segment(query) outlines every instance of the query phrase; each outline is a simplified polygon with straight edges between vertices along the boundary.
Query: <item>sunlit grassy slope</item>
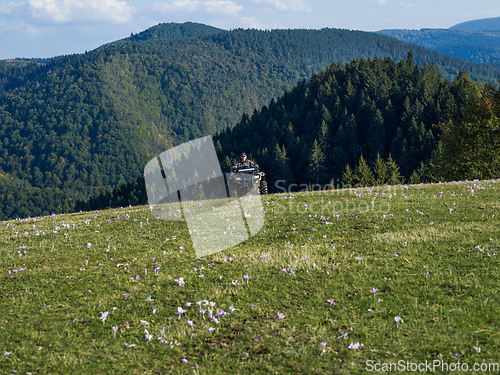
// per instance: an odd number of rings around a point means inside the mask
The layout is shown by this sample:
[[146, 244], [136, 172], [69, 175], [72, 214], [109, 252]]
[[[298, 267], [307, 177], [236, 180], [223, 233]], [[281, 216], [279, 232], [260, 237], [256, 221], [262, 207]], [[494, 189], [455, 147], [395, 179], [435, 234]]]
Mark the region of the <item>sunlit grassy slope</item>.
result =
[[[455, 183], [271, 195], [263, 197], [266, 222], [259, 234], [232, 249], [197, 260], [185, 222], [156, 220], [147, 206], [3, 222], [0, 231], [0, 373], [154, 374], [333, 373], [364, 373], [378, 363], [406, 364], [439, 361], [444, 364], [500, 362], [500, 293], [499, 270], [500, 248], [500, 183], [493, 180]], [[401, 366], [395, 373], [406, 373]]]

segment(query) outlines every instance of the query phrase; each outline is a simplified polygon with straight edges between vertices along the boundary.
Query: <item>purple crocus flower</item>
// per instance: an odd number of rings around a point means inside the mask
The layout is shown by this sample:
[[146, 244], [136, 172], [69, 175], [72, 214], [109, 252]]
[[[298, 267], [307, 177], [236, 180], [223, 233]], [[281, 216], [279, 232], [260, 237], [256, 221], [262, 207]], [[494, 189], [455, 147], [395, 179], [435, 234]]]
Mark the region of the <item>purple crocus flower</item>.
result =
[[474, 348], [477, 352], [481, 352], [481, 349], [478, 344], [478, 340], [476, 343], [476, 346]]
[[217, 309], [217, 316], [226, 316], [226, 312], [224, 310], [220, 309], [221, 310]]
[[358, 342], [354, 343], [354, 345], [351, 341], [351, 343], [348, 347], [348, 349], [357, 349], [363, 346], [365, 345]]
[[102, 316], [98, 319], [102, 320], [103, 324], [104, 323], [109, 314], [109, 311], [105, 311], [107, 312], [101, 312]]
[[402, 320], [399, 316], [396, 316], [395, 319], [397, 326], [398, 327], [399, 327], [399, 323], [403, 321]]
[[185, 310], [181, 307], [178, 307], [178, 310], [176, 314], [179, 315], [179, 320], [181, 316], [184, 312], [186, 312], [186, 310]]

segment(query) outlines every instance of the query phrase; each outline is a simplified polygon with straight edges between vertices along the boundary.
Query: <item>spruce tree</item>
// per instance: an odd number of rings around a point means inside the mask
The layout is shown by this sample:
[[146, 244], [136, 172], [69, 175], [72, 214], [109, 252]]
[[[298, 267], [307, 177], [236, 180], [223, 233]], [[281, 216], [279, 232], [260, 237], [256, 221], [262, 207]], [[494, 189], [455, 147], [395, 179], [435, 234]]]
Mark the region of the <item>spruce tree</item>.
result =
[[384, 119], [380, 110], [376, 109], [375, 113], [371, 119], [368, 131], [368, 138], [367, 142], [369, 151], [372, 156], [371, 161], [376, 154], [385, 154], [385, 146], [384, 148], [385, 140], [385, 134]]
[[276, 144], [273, 151], [273, 177], [275, 181], [281, 181], [280, 186], [288, 186], [293, 183], [293, 175], [290, 168], [289, 164], [289, 160], [287, 156], [285, 146], [281, 149], [278, 144]]
[[407, 142], [403, 135], [401, 128], [398, 129], [393, 139], [391, 146], [391, 155], [393, 156], [396, 163], [401, 166], [403, 175], [406, 173], [406, 168], [408, 156], [407, 153]]
[[354, 180], [355, 184], [360, 186], [365, 187], [373, 185], [375, 180], [371, 169], [362, 155], [361, 155], [357, 166], [354, 171]]
[[218, 158], [219, 158], [220, 161], [223, 155], [222, 144], [221, 146], [220, 140], [216, 140], [214, 147]]
[[400, 174], [399, 167], [394, 160], [393, 160], [391, 155], [389, 155], [389, 157], [386, 163], [389, 179], [388, 183], [391, 185], [398, 185], [404, 183], [404, 177]]
[[354, 164], [358, 157], [357, 153], [358, 149], [357, 144], [358, 135], [357, 122], [353, 113], [348, 118], [345, 129], [344, 149], [348, 155], [351, 163]]
[[329, 129], [326, 121], [324, 119], [321, 123], [318, 135], [318, 138], [319, 144], [324, 155], [328, 155], [328, 143], [330, 135], [329, 134]]
[[342, 182], [345, 188], [353, 187], [354, 181], [354, 175], [352, 170], [349, 165], [350, 164], [346, 164], [344, 173], [343, 174], [342, 178]]
[[314, 182], [314, 183], [318, 183], [323, 182], [324, 176], [325, 167], [324, 165], [325, 157], [322, 151], [319, 143], [317, 139], [315, 139], [309, 155], [309, 174], [310, 180]]
[[224, 157], [223, 165], [222, 167], [223, 171], [228, 172], [230, 171], [232, 164], [231, 160], [230, 160], [229, 156], [226, 155], [225, 159]]
[[376, 159], [373, 167], [374, 173], [374, 177], [378, 185], [386, 185], [389, 180], [389, 175], [386, 164], [379, 154], [377, 154], [377, 158]]
[[418, 165], [418, 162], [420, 157], [422, 145], [422, 136], [421, 131], [417, 125], [416, 121], [413, 116], [410, 121], [410, 126], [408, 131], [407, 146], [407, 169], [408, 173], [416, 169]]
[[410, 175], [409, 183], [412, 184], [417, 184], [421, 183], [421, 177], [417, 170], [414, 170], [411, 176]]
[[289, 152], [293, 152], [294, 147], [295, 145], [296, 139], [294, 135], [294, 131], [292, 123], [289, 122], [286, 130], [285, 139], [285, 143], [287, 148]]

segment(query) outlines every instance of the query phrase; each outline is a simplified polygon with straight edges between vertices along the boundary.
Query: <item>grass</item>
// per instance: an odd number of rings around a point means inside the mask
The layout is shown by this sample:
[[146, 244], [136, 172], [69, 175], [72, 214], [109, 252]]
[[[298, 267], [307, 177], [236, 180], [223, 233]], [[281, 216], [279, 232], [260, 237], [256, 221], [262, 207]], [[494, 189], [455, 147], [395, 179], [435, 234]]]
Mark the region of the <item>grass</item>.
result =
[[[155, 220], [146, 206], [2, 222], [0, 234], [0, 372], [8, 374], [93, 374], [116, 373], [139, 374], [242, 374], [329, 373], [354, 374], [392, 364], [395, 373], [404, 373], [421, 363], [439, 361], [440, 366], [486, 364], [500, 362], [500, 289], [499, 270], [500, 248], [500, 184], [491, 180], [455, 183], [271, 195], [264, 197], [265, 225], [255, 237], [229, 250], [197, 260], [185, 222]], [[210, 308], [217, 317], [219, 324], [208, 318]], [[180, 316], [176, 314], [181, 306], [186, 311]], [[175, 282], [182, 276], [185, 285]], [[153, 337], [148, 342], [145, 330]]]

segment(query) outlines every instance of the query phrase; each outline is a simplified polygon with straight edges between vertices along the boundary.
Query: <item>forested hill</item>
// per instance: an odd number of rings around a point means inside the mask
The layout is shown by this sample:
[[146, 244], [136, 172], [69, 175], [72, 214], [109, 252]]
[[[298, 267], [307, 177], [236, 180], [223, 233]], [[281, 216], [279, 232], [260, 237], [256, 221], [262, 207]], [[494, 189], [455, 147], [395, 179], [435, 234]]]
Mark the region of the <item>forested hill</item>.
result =
[[451, 30], [483, 30], [500, 29], [500, 17], [495, 17], [493, 18], [487, 18], [468, 21], [457, 24], [449, 28]]
[[360, 163], [361, 156], [370, 165], [375, 165], [378, 160], [395, 162], [401, 175], [400, 182], [409, 180], [415, 170], [430, 159], [438, 141], [439, 129], [436, 125], [452, 118], [459, 118], [469, 98], [478, 97], [478, 88], [463, 71], [450, 83], [430, 64], [421, 68], [414, 62], [410, 53], [407, 60], [396, 62], [389, 58], [357, 59], [345, 65], [333, 64], [325, 70], [313, 75], [309, 82], [303, 81], [294, 88], [250, 116], [245, 114], [236, 126], [221, 133], [214, 140], [221, 159], [226, 170], [241, 150], [249, 153], [262, 168], [268, 172], [270, 189], [278, 193], [282, 187], [293, 185], [305, 187], [311, 184], [326, 185], [333, 181], [335, 185], [345, 182], [346, 165], [353, 169]]
[[161, 23], [136, 34], [131, 34], [130, 37], [115, 41], [97, 48], [99, 50], [110, 47], [119, 47], [127, 44], [131, 44], [136, 42], [157, 39], [173, 39], [189, 37], [197, 38], [219, 33], [225, 31], [225, 30], [202, 24], [190, 22], [184, 23]]
[[500, 62], [500, 26], [495, 30], [455, 29], [425, 29], [415, 30], [397, 29], [381, 30], [376, 33], [393, 37], [406, 42], [413, 43], [420, 46], [438, 51], [442, 53], [468, 61], [478, 63], [491, 63]]
[[[270, 191], [275, 192], [312, 188], [324, 188], [328, 185], [341, 186], [346, 180], [349, 168], [358, 170], [362, 165], [374, 166], [379, 183], [414, 181], [414, 172], [431, 158], [438, 142], [440, 128], [435, 125], [448, 120], [462, 117], [462, 111], [470, 98], [478, 97], [481, 89], [497, 93], [497, 88], [490, 84], [483, 87], [472, 82], [467, 73], [462, 72], [451, 82], [445, 79], [433, 65], [417, 66], [410, 53], [407, 59], [396, 62], [390, 58], [356, 59], [346, 64], [333, 64], [324, 70], [314, 74], [258, 110], [245, 114], [234, 128], [227, 129], [214, 137], [214, 144], [222, 167], [226, 172], [243, 150], [265, 171]], [[78, 209], [99, 209], [148, 202], [142, 177], [133, 182], [121, 185], [115, 190], [78, 205]]]
[[384, 36], [363, 32], [331, 29], [315, 30], [238, 30], [219, 32], [201, 25], [192, 24], [179, 34], [180, 24], [163, 24], [145, 32], [144, 40], [134, 40], [78, 55], [56, 57], [44, 64], [0, 64], [0, 218], [47, 214], [73, 210], [75, 200], [86, 200], [117, 185], [119, 181], [130, 181], [136, 178], [152, 156], [174, 145], [233, 126], [244, 113], [260, 107], [298, 82], [334, 62], [344, 63], [359, 57], [389, 56], [397, 61], [403, 59], [411, 47], [416, 62], [423, 66], [424, 61], [435, 62], [446, 77], [451, 78], [461, 70], [468, 71], [474, 79], [493, 81], [500, 71], [488, 65], [472, 64]]

